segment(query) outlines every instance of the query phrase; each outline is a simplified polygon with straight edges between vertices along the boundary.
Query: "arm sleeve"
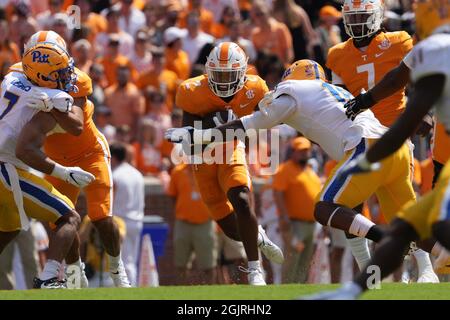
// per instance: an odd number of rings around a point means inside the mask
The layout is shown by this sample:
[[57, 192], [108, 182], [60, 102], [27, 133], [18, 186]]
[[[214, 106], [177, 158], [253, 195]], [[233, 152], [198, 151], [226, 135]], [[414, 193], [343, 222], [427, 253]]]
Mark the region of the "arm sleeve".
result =
[[271, 128], [275, 126], [284, 122], [288, 117], [292, 115], [295, 110], [296, 106], [295, 100], [290, 96], [286, 95], [282, 95], [273, 100], [273, 101], [265, 110], [267, 111], [267, 115], [260, 111], [254, 112], [253, 114], [242, 117], [241, 120], [245, 130], [252, 129], [266, 129]]

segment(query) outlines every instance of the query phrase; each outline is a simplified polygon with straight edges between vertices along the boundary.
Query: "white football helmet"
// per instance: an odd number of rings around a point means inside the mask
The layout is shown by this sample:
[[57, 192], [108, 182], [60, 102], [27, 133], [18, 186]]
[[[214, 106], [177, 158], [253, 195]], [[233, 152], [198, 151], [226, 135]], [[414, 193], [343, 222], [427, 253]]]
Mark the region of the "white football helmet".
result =
[[229, 97], [233, 95], [243, 88], [245, 81], [245, 77], [247, 69], [247, 64], [248, 58], [244, 52], [236, 43], [230, 42], [222, 42], [213, 48], [208, 57], [205, 66], [207, 74], [209, 87], [218, 97]]
[[352, 39], [362, 39], [370, 36], [377, 32], [381, 29], [381, 25], [383, 21], [384, 9], [384, 0], [345, 0], [342, 9], [343, 20], [346, 32]]
[[43, 30], [45, 31], [39, 31], [33, 34], [27, 42], [25, 43], [24, 48], [24, 52], [28, 51], [28, 49], [37, 45], [38, 43], [47, 42], [58, 45], [60, 47], [67, 51], [67, 46], [65, 40], [57, 33], [53, 31], [47, 31]]

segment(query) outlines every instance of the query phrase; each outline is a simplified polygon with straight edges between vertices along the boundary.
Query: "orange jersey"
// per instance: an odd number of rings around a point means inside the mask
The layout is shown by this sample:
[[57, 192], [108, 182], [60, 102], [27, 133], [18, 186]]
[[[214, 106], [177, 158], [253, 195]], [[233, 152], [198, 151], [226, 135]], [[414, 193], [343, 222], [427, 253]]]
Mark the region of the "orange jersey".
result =
[[[342, 84], [346, 86], [351, 93], [355, 96], [360, 94], [362, 89], [367, 91], [371, 88], [383, 78], [385, 74], [399, 65], [405, 56], [413, 48], [413, 42], [409, 34], [403, 31], [396, 32], [382, 32], [375, 37], [364, 52], [355, 47], [352, 38], [329, 49], [327, 66], [333, 73], [339, 77], [341, 81], [333, 81], [337, 84]], [[391, 126], [404, 109], [406, 101], [403, 88], [391, 96], [381, 101], [371, 108], [378, 120], [385, 126]]]
[[435, 126], [432, 142], [432, 159], [444, 165], [450, 157], [450, 138], [445, 129], [444, 124], [437, 122]]
[[176, 96], [176, 105], [184, 111], [195, 115], [202, 116], [215, 111], [220, 111], [232, 109], [236, 116], [240, 117], [251, 114], [255, 109], [261, 99], [268, 90], [266, 83], [259, 76], [247, 75], [247, 79], [242, 89], [236, 93], [231, 101], [226, 102], [212, 92], [208, 85], [208, 81], [206, 75], [202, 75], [185, 81], [179, 86]]
[[[104, 137], [98, 130], [93, 120], [94, 108], [94, 104], [87, 99], [83, 109], [83, 131], [78, 137], [67, 133], [58, 133], [48, 136], [44, 144], [44, 150], [49, 157], [56, 160], [59, 159], [68, 164], [73, 163], [83, 157], [93, 152], [98, 152], [108, 154], [108, 145]], [[75, 98], [89, 96], [92, 92], [92, 82], [89, 76], [85, 73], [77, 69], [76, 68], [78, 93], [70, 93]]]
[[317, 196], [322, 188], [322, 184], [319, 177], [315, 173], [309, 166], [302, 168], [292, 161], [288, 160], [280, 166], [273, 178], [272, 187], [275, 191], [283, 192], [284, 199], [288, 215], [291, 219], [314, 222], [315, 221], [314, 214], [315, 200]]

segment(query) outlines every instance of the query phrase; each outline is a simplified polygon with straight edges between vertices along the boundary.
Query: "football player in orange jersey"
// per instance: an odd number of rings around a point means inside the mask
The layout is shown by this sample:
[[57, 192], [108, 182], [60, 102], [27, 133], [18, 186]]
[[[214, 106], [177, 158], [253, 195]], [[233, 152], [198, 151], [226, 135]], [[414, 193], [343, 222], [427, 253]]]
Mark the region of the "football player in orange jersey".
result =
[[[327, 66], [332, 72], [332, 82], [345, 88], [355, 96], [372, 88], [393, 68], [397, 66], [413, 47], [412, 37], [404, 31], [392, 32], [385, 32], [381, 27], [384, 11], [384, 1], [380, 0], [369, 1], [365, 0], [345, 0], [342, 9], [343, 19], [346, 32], [351, 38], [347, 41], [330, 48], [327, 60]], [[378, 103], [372, 103], [371, 109], [377, 118], [383, 125], [390, 127], [403, 111], [406, 103], [405, 88], [401, 87], [394, 91], [390, 97]], [[431, 262], [425, 252], [419, 249], [413, 253], [421, 266], [431, 266]], [[427, 121], [422, 124], [421, 134], [426, 134], [431, 128], [431, 122]], [[352, 121], [358, 113], [353, 113], [354, 109], [348, 108], [346, 114]], [[366, 100], [371, 100], [370, 94], [365, 96]]]
[[[280, 249], [268, 239], [263, 229], [258, 226], [252, 202], [251, 180], [247, 168], [245, 157], [245, 146], [236, 142], [233, 149], [231, 162], [210, 164], [202, 163], [194, 166], [194, 174], [201, 196], [214, 220], [218, 223], [227, 236], [235, 240], [243, 242], [248, 260], [248, 270], [242, 270], [248, 272], [249, 285], [266, 285], [259, 262], [258, 247], [271, 260], [281, 264], [284, 258]], [[209, 55], [205, 66], [207, 74], [186, 80], [180, 85], [176, 97], [176, 105], [183, 110], [183, 126], [194, 126], [194, 121], [202, 121], [204, 116], [213, 112], [230, 109], [239, 117], [252, 113], [268, 89], [264, 81], [257, 76], [246, 74], [247, 68], [247, 58], [244, 52], [237, 44], [230, 42], [223, 42], [213, 48]]]
[[[84, 189], [87, 200], [88, 215], [98, 231], [109, 259], [110, 273], [115, 285], [119, 287], [130, 287], [120, 254], [120, 239], [118, 230], [112, 218], [112, 179], [111, 175], [109, 147], [105, 138], [96, 127], [93, 120], [94, 106], [87, 98], [92, 92], [92, 85], [90, 76], [75, 67], [77, 89], [70, 93], [74, 100], [73, 111], [76, 116], [83, 121], [83, 131], [77, 136], [70, 135], [57, 126], [47, 138], [44, 144], [44, 150], [48, 156], [66, 166], [77, 166], [93, 174], [97, 179]], [[65, 259], [68, 266], [73, 265], [81, 270], [80, 287], [88, 287], [87, 279], [84, 273], [84, 267], [80, 259], [78, 238], [77, 237]], [[52, 31], [40, 31], [33, 35], [24, 47], [26, 49], [38, 43], [46, 42], [55, 43], [66, 49], [65, 41], [56, 33]], [[45, 177], [56, 189], [69, 198], [72, 202], [76, 204], [81, 189], [50, 176]], [[78, 122], [69, 118], [62, 119], [65, 129]], [[10, 71], [16, 71], [23, 72], [21, 62], [10, 67]]]
[[[346, 33], [352, 38], [329, 49], [327, 61], [327, 66], [332, 72], [332, 83], [344, 87], [355, 96], [372, 88], [386, 73], [399, 64], [402, 59], [413, 48], [413, 41], [409, 34], [404, 31], [392, 32], [386, 32], [381, 28], [384, 10], [384, 5], [382, 0], [369, 1], [365, 0], [356, 1], [346, 0], [342, 8], [343, 19]], [[372, 110], [379, 121], [384, 125], [390, 127], [405, 107], [405, 99], [404, 90], [400, 89], [387, 100], [373, 106]]]

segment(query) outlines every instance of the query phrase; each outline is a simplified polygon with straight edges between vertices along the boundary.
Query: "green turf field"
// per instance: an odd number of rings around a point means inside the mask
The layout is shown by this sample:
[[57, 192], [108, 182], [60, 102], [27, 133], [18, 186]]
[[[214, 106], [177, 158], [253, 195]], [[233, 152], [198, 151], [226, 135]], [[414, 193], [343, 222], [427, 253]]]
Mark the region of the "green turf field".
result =
[[[89, 300], [100, 299], [116, 299], [120, 300], [133, 299], [186, 300], [224, 300], [229, 299], [244, 300], [265, 299], [269, 300], [276, 299], [289, 300], [300, 296], [338, 287], [334, 285], [271, 285], [264, 287], [254, 287], [239, 285], [224, 286], [170, 286], [155, 288], [144, 288], [122, 289], [111, 288], [99, 289], [65, 290], [38, 290], [16, 291], [0, 291], [0, 300], [9, 299], [85, 299]], [[372, 290], [364, 295], [361, 299], [403, 299], [407, 300], [416, 299], [443, 299], [450, 300], [450, 283], [432, 284], [411, 284], [385, 283], [380, 290]]]

